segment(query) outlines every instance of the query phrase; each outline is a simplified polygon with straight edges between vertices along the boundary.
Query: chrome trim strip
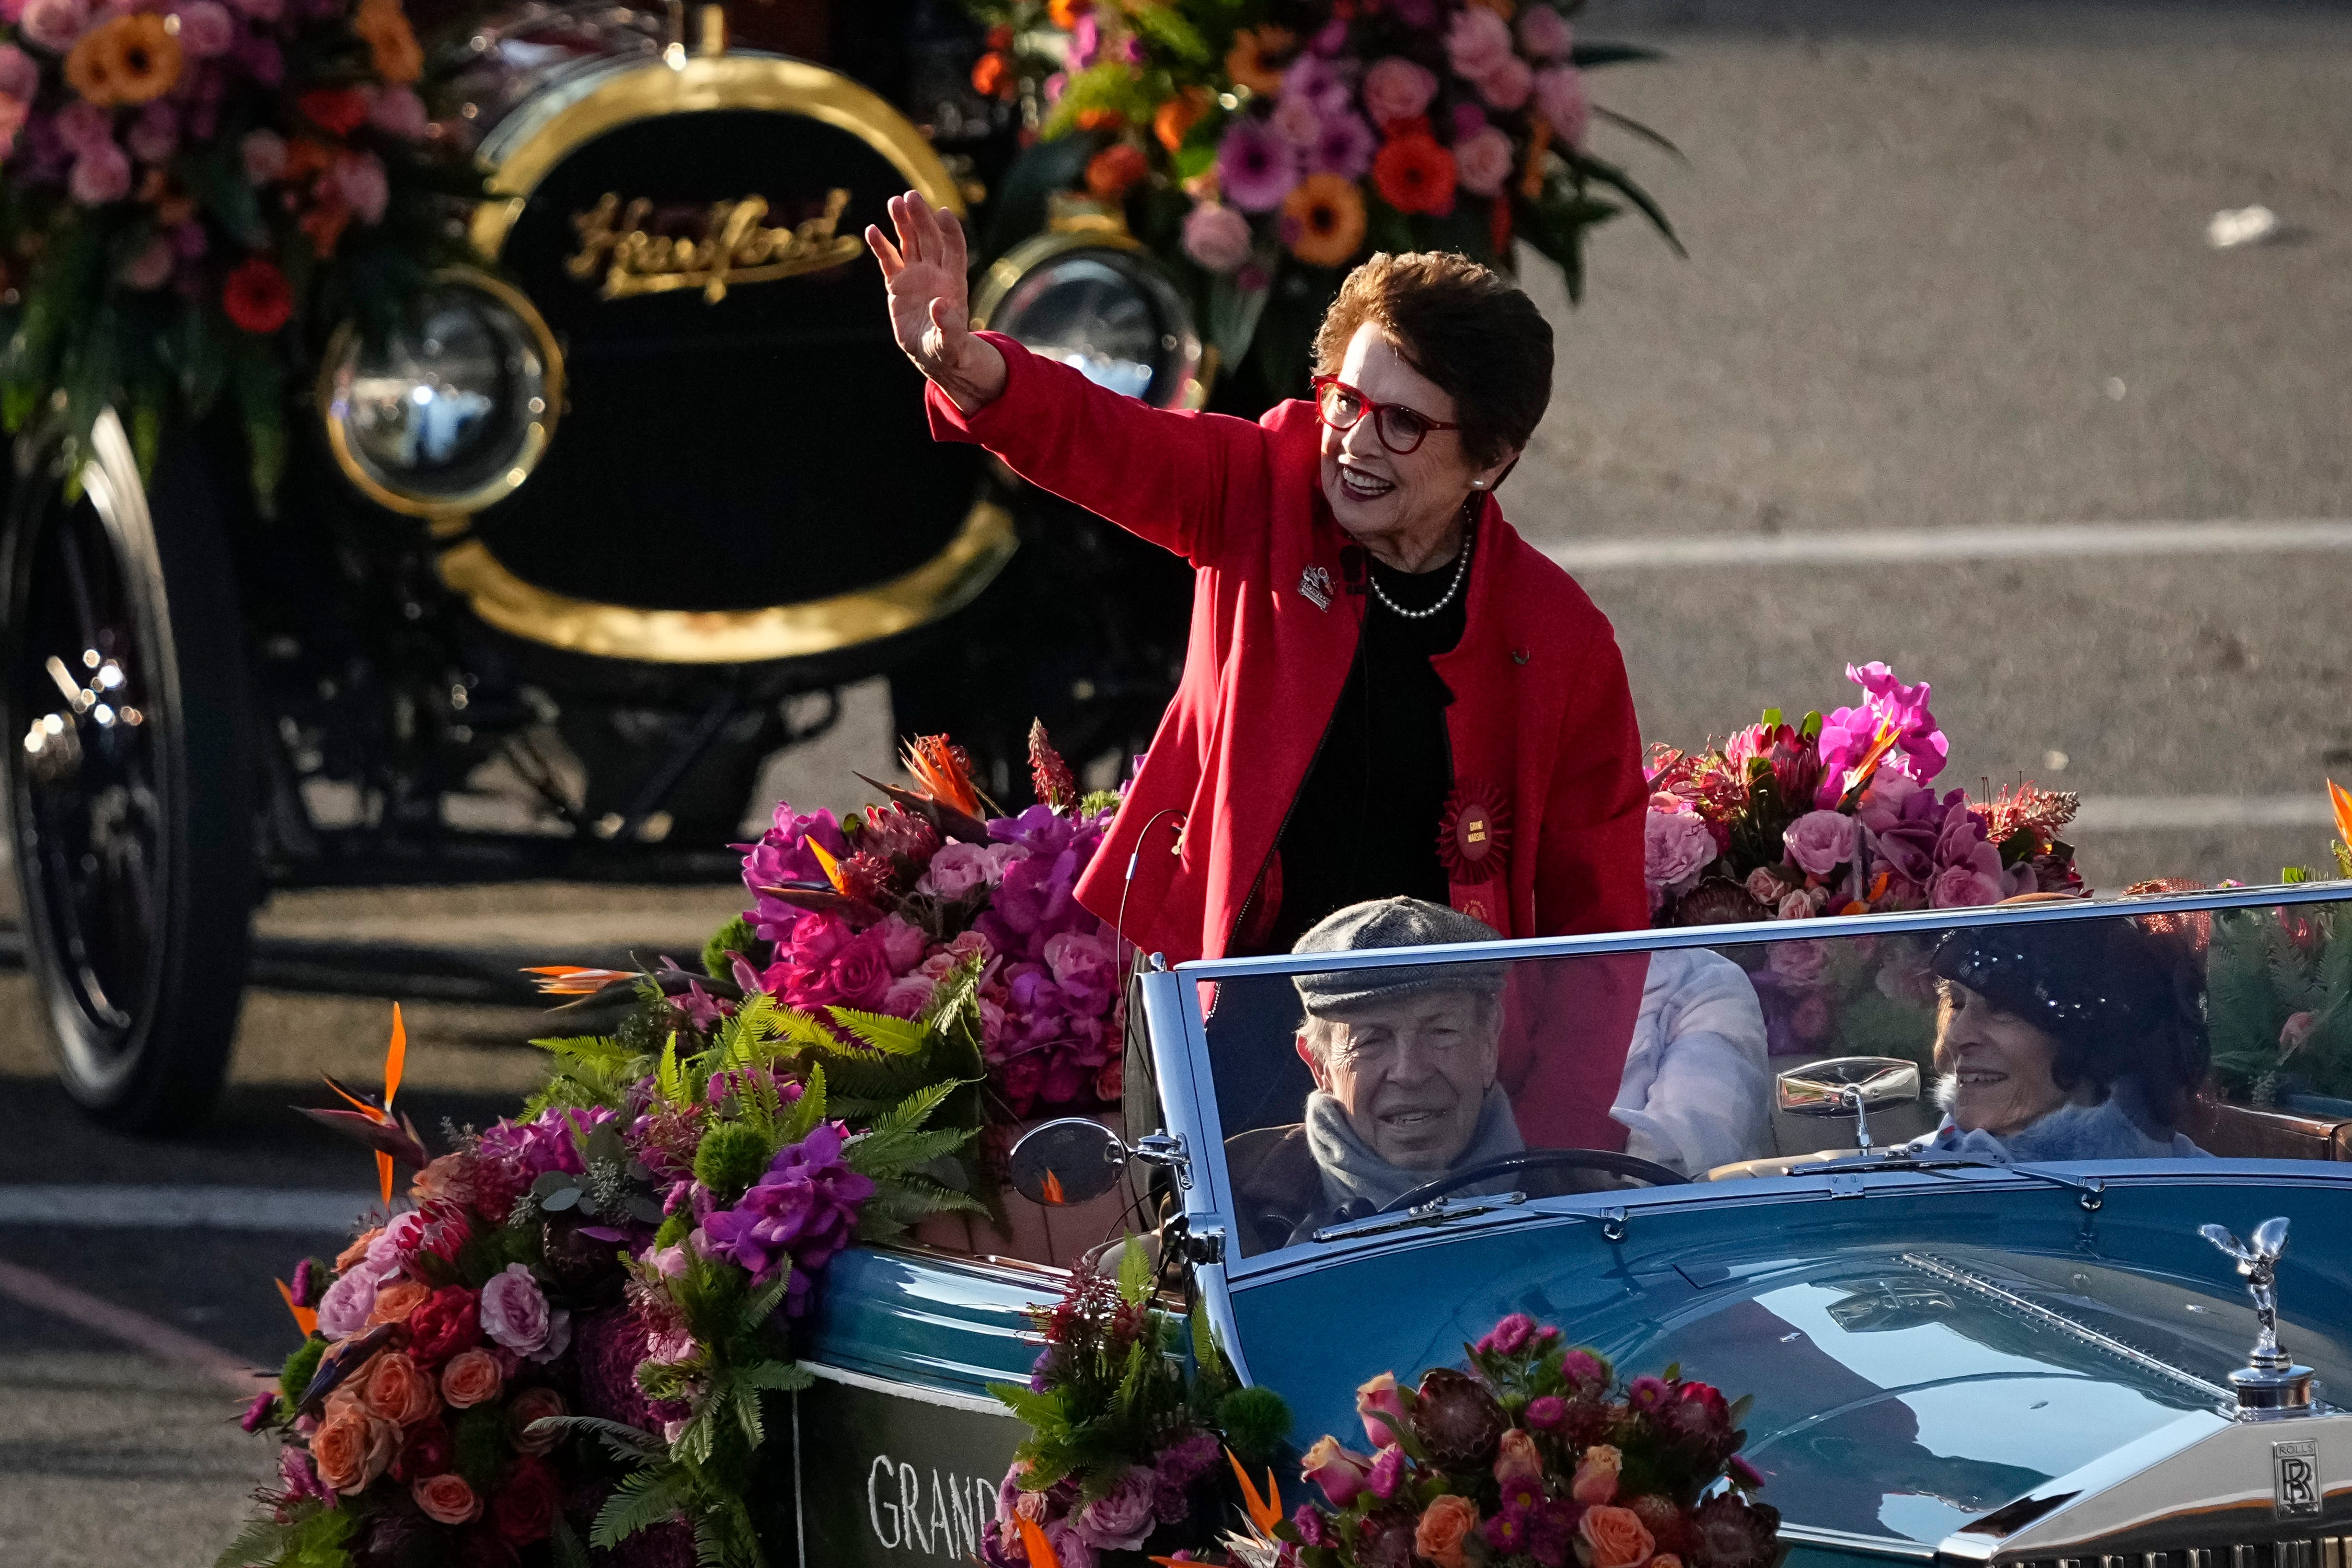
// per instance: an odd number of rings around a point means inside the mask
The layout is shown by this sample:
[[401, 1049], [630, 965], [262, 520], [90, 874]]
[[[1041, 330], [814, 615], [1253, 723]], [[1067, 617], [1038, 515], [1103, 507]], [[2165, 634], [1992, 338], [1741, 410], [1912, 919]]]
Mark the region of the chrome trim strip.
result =
[[1784, 1542], [1843, 1552], [1915, 1561], [1933, 1562], [1937, 1554], [1937, 1548], [1929, 1543], [1865, 1535], [1860, 1533], [1783, 1522], [1779, 1529], [1779, 1539]]
[[1950, 910], [1937, 910], [1565, 937], [1517, 939], [1479, 943], [1318, 953], [1308, 957], [1288, 954], [1185, 962], [1175, 972], [1197, 982], [1399, 964], [1419, 965], [1578, 956], [1699, 946], [1748, 945], [1811, 939], [1873, 937], [1903, 932], [1938, 931], [1962, 925], [1977, 929], [2003, 925], [2321, 902], [2352, 902], [2352, 882], [2340, 880], [2208, 890], [2194, 893]]
[[803, 1359], [797, 1363], [816, 1377], [845, 1386], [926, 1405], [971, 1414], [1001, 1416], [1008, 1420], [1016, 1419], [1009, 1409], [994, 1398], [956, 1394], [919, 1384], [898, 1382]]
[[2056, 1329], [2085, 1343], [2211, 1400], [2231, 1412], [2237, 1404], [2232, 1393], [2041, 1304], [2001, 1287], [1976, 1272], [1927, 1254], [1906, 1252], [1897, 1255], [1900, 1262], [1931, 1277], [1993, 1301], [2036, 1322]]

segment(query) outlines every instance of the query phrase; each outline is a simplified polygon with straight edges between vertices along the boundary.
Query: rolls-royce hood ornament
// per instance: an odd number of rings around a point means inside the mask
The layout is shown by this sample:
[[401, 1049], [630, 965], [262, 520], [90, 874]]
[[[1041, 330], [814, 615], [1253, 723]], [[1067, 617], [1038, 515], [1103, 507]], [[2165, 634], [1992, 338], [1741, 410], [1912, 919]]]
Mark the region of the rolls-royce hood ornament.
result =
[[2233, 1259], [2254, 1301], [2259, 1332], [2247, 1366], [2228, 1375], [2237, 1394], [2240, 1419], [2264, 1419], [2308, 1415], [2313, 1411], [2312, 1369], [2295, 1364], [2279, 1344], [2277, 1334], [2276, 1264], [2287, 1243], [2289, 1220], [2275, 1216], [2255, 1228], [2250, 1246], [2221, 1225], [2207, 1224], [2199, 1233]]

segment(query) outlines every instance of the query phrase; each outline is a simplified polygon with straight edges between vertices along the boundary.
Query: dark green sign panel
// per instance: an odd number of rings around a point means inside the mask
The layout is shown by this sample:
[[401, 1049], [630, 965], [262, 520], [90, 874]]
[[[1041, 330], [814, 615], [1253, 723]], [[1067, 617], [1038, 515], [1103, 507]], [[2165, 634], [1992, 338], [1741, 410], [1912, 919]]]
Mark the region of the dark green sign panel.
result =
[[1006, 1412], [987, 1413], [963, 1401], [934, 1404], [943, 1396], [910, 1387], [902, 1394], [822, 1379], [794, 1396], [802, 1568], [926, 1568], [974, 1562], [982, 1531], [994, 1520], [997, 1492], [1024, 1429]]

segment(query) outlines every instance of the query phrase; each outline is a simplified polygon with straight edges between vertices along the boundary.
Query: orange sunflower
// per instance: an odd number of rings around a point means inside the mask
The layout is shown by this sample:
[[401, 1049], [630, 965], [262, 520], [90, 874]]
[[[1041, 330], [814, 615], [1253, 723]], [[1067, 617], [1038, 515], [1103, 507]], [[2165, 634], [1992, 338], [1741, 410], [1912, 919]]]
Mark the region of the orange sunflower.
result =
[[1171, 153], [1180, 151], [1189, 132], [1205, 116], [1212, 99], [1205, 88], [1189, 85], [1161, 104], [1154, 115], [1153, 125], [1155, 135], [1164, 148]]
[[65, 72], [69, 84], [82, 98], [100, 108], [148, 102], [163, 96], [176, 84], [183, 71], [182, 48], [163, 16], [142, 12], [120, 16], [93, 27], [74, 45], [66, 60]]
[[1301, 261], [1314, 266], [1337, 267], [1348, 262], [1362, 246], [1367, 231], [1366, 210], [1356, 183], [1336, 174], [1323, 173], [1307, 176], [1285, 198], [1281, 209], [1281, 231], [1292, 253]]
[[1279, 93], [1283, 78], [1277, 62], [1289, 55], [1297, 47], [1297, 35], [1275, 26], [1239, 31], [1225, 61], [1228, 75], [1238, 85], [1259, 96], [1271, 96]]
[[398, 0], [362, 0], [352, 24], [352, 31], [369, 45], [375, 75], [384, 82], [396, 85], [412, 83], [422, 78], [424, 62], [423, 52]]

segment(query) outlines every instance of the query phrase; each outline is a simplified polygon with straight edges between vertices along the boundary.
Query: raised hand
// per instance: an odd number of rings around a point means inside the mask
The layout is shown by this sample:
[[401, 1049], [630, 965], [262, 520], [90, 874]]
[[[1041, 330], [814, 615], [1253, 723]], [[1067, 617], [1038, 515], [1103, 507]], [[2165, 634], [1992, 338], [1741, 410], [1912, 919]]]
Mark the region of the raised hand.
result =
[[931, 208], [919, 195], [911, 191], [890, 199], [887, 208], [898, 236], [896, 244], [873, 225], [865, 236], [884, 273], [895, 340], [927, 378], [938, 385], [968, 415], [994, 399], [1004, 388], [1007, 372], [1002, 353], [970, 330], [966, 247], [961, 225], [950, 213]]

